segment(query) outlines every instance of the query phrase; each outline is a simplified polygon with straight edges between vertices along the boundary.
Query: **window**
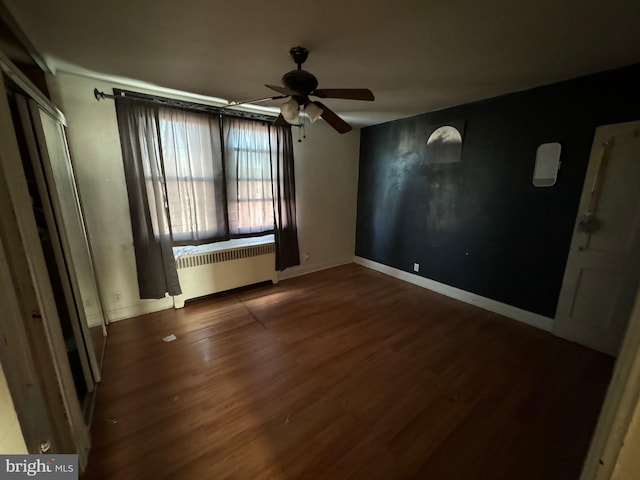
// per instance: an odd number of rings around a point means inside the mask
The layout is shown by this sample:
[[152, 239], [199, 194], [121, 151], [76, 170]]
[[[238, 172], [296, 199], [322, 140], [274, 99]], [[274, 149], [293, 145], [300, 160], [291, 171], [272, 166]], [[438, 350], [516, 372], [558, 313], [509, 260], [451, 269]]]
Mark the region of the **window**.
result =
[[271, 167], [271, 151], [269, 129], [270, 125], [239, 118], [226, 118], [224, 122], [225, 142], [226, 181], [228, 202], [229, 228], [231, 235], [243, 235], [258, 234], [273, 230], [274, 221], [272, 176]]
[[275, 241], [275, 268], [281, 270], [299, 264], [299, 251], [297, 238], [293, 149], [291, 130], [286, 126], [271, 126], [272, 119], [257, 120], [232, 116], [206, 106], [114, 89], [114, 93], [128, 197], [140, 298], [163, 298], [165, 294], [176, 295], [181, 292], [172, 247], [194, 245], [273, 233]]
[[[163, 107], [158, 109], [157, 123], [160, 155], [165, 182], [168, 213], [174, 245], [194, 245], [241, 237], [260, 235], [272, 232], [274, 227], [273, 194], [271, 171], [271, 154], [269, 128], [267, 123], [241, 118], [225, 117], [222, 122], [219, 117], [206, 113]], [[149, 167], [147, 178], [147, 189], [157, 188], [152, 180], [153, 176]]]
[[198, 243], [226, 238], [227, 234], [224, 206], [225, 202], [222, 157], [220, 148], [218, 120], [206, 114], [166, 108], [162, 108], [158, 115], [160, 140], [170, 221], [174, 242], [179, 243]]

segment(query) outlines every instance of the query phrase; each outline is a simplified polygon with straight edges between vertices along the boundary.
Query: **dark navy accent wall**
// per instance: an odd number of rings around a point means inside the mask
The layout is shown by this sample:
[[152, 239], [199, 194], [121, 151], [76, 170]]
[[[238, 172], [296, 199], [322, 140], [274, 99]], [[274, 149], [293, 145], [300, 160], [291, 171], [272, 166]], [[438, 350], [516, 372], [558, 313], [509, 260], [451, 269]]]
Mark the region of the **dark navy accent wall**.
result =
[[[356, 255], [412, 273], [414, 262], [420, 264], [419, 275], [548, 317], [554, 316], [594, 134], [596, 126], [640, 119], [640, 68], [640, 64], [475, 103], [364, 128], [361, 133], [356, 248]], [[463, 126], [462, 162], [441, 164], [431, 161], [426, 154], [426, 140], [434, 128], [446, 124]], [[544, 188], [532, 186], [536, 149], [540, 143], [558, 142], [562, 144], [561, 167], [556, 186]]]

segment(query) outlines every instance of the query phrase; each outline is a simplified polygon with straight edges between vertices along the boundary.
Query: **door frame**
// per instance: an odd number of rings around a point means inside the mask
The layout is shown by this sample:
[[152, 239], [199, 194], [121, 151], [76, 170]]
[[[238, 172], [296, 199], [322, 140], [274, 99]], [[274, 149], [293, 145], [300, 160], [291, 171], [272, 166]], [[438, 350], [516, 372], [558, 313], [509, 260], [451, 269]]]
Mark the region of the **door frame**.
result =
[[640, 290], [639, 288], [620, 352], [613, 371], [612, 379], [607, 392], [585, 462], [580, 480], [609, 480], [613, 478], [615, 467], [619, 465], [618, 461], [622, 452], [627, 435], [631, 433], [630, 426], [635, 412], [640, 406]]

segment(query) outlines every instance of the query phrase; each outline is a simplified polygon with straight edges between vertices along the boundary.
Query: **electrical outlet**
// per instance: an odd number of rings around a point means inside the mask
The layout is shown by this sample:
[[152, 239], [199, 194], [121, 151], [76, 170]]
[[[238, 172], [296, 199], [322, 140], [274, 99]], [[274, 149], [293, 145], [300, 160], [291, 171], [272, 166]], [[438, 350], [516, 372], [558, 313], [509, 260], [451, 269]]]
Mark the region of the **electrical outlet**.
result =
[[419, 272], [420, 265], [418, 263], [414, 263], [413, 266], [413, 271], [415, 272]]
[[310, 253], [309, 252], [305, 252], [303, 258], [303, 260], [305, 263], [309, 261], [310, 257]]
[[121, 302], [122, 300], [122, 292], [117, 290], [112, 292], [113, 296], [113, 299], [117, 302]]

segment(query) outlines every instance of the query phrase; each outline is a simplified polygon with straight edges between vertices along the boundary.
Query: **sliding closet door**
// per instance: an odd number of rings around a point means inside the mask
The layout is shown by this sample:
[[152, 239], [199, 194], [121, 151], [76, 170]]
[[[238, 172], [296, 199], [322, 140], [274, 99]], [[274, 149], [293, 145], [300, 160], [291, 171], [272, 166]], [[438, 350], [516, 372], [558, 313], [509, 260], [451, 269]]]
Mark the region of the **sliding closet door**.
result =
[[[44, 215], [45, 224], [38, 224], [40, 239], [50, 271], [49, 273], [55, 296], [60, 297], [60, 290], [64, 298], [56, 298], [61, 325], [65, 338], [65, 342], [69, 341], [75, 343], [75, 349], [69, 344], [65, 345], [74, 371], [72, 358], [75, 352], [80, 363], [86, 392], [92, 392], [96, 383], [90, 363], [88, 350], [84, 345], [85, 341], [75, 297], [71, 283], [61, 243], [59, 231], [49, 196], [49, 192], [36, 139], [27, 99], [17, 92], [14, 96], [34, 177], [28, 180], [35, 181], [39, 199], [32, 193], [32, 198], [34, 211], [41, 210], [40, 218], [36, 218], [36, 222], [41, 222]], [[84, 398], [85, 390], [76, 384], [79, 397]], [[68, 332], [70, 325], [72, 332]], [[53, 259], [50, 258], [53, 253]]]
[[[0, 282], [3, 292], [8, 292], [7, 302], [1, 301], [0, 322], [4, 340], [0, 345], [0, 354], [24, 435], [31, 454], [49, 448], [52, 453], [79, 453], [79, 467], [83, 469], [86, 464], [90, 443], [89, 432], [78, 400], [61, 327], [57, 306], [40, 238], [25, 168], [28, 163], [22, 157], [9, 98], [5, 89], [5, 81], [13, 86], [4, 76], [0, 82], [0, 234], [3, 252], [0, 259]], [[0, 64], [3, 69], [9, 69], [0, 54]], [[28, 85], [16, 73], [12, 77]], [[21, 378], [23, 371], [27, 376]]]
[[100, 379], [100, 369], [90, 337], [89, 324], [104, 326], [104, 318], [81, 208], [76, 187], [75, 177], [68, 149], [63, 125], [44, 111], [33, 101], [29, 99], [29, 105], [39, 151], [58, 230], [79, 318], [78, 326], [81, 337], [78, 341], [78, 350], [84, 346], [93, 377], [97, 383]]
[[[2, 167], [0, 164], [0, 205], [4, 205], [0, 212], [0, 305], [2, 305], [2, 321], [0, 321], [0, 338], [12, 340], [2, 343], [0, 350], [0, 361], [4, 366], [4, 372], [8, 383], [12, 388], [12, 395], [24, 439], [29, 453], [39, 453], [42, 442], [48, 442], [55, 451], [60, 451], [65, 443], [59, 439], [54, 425], [50, 422], [46, 400], [46, 395], [38, 379], [38, 366], [30, 354], [29, 333], [30, 309], [35, 303], [18, 296], [16, 292], [32, 292], [33, 288], [24, 253], [25, 248], [21, 242], [16, 220], [13, 214], [11, 201]], [[5, 145], [0, 145], [0, 155], [6, 152]], [[1, 163], [7, 158], [0, 158]], [[5, 433], [0, 430], [0, 436]]]

